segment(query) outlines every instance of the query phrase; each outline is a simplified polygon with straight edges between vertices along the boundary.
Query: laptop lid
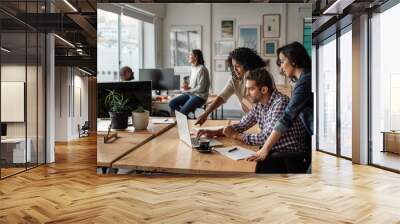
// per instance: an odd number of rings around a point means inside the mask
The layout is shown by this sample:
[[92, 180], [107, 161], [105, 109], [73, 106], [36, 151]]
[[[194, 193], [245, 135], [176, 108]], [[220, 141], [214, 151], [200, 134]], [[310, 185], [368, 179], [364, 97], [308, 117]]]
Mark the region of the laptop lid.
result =
[[177, 123], [178, 129], [179, 139], [190, 146], [192, 146], [191, 142], [191, 138], [189, 130], [188, 121], [186, 115], [183, 114], [178, 111], [175, 111]]

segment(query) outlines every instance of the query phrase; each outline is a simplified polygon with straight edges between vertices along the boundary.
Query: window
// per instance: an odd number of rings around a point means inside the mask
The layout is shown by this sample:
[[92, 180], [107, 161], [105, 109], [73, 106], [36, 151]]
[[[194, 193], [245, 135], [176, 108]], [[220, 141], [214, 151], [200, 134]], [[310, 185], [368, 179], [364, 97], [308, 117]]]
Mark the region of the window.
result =
[[101, 4], [103, 9], [98, 9], [98, 28], [97, 43], [98, 55], [97, 59], [98, 63], [98, 74], [97, 78], [98, 82], [120, 81], [119, 69], [124, 66], [130, 66], [135, 74], [135, 78], [137, 81], [140, 68], [155, 68], [155, 37], [154, 24], [151, 23], [152, 19], [145, 16], [137, 12], [132, 8], [111, 8], [109, 12], [105, 9], [107, 4]]
[[[400, 170], [399, 155], [391, 152], [397, 152], [400, 144], [400, 134], [389, 134], [393, 130], [400, 130], [400, 105], [398, 97], [400, 94], [400, 73], [398, 67], [398, 41], [400, 38], [400, 34], [395, 28], [400, 20], [400, 4], [399, 4], [379, 14], [374, 15], [371, 19], [371, 93], [370, 105], [371, 126], [372, 156], [371, 154], [373, 164], [382, 166], [397, 170]], [[384, 131], [389, 133], [384, 135]]]
[[[97, 52], [98, 50], [97, 59], [98, 79], [99, 82], [114, 81], [118, 80], [119, 77], [114, 75], [115, 73], [118, 74], [119, 68], [119, 55], [118, 48], [119, 44], [118, 25], [118, 14], [98, 9], [98, 20], [97, 27], [98, 25], [97, 34]], [[104, 71], [108, 75], [102, 75]]]
[[336, 68], [336, 37], [334, 36], [319, 46], [318, 51], [318, 122], [318, 149], [324, 151], [336, 154], [337, 125], [336, 120], [336, 98], [337, 94], [336, 87], [336, 75], [337, 77]]
[[196, 49], [201, 49], [201, 26], [195, 27], [187, 27], [183, 26], [181, 27], [172, 27], [170, 34], [170, 42], [171, 50], [170, 48], [171, 56], [171, 64], [175, 69], [175, 71], [181, 71], [183, 72], [189, 70], [190, 72], [190, 66], [188, 60], [191, 50]]
[[341, 35], [339, 39], [340, 43], [340, 137], [340, 155], [350, 158], [352, 157], [352, 38], [351, 25], [348, 31]]

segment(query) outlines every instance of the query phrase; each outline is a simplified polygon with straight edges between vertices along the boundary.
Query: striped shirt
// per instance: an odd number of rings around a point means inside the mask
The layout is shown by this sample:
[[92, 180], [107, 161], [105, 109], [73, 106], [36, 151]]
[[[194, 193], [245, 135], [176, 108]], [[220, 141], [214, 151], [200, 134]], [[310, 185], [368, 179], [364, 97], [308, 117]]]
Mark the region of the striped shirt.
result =
[[[243, 134], [243, 139], [244, 143], [252, 145], [263, 145], [266, 140], [273, 130], [277, 121], [281, 118], [284, 113], [285, 109], [289, 102], [289, 98], [281, 93], [277, 90], [274, 90], [270, 97], [269, 101], [264, 105], [260, 103], [255, 104], [252, 108], [251, 111], [244, 116], [239, 123], [232, 125], [232, 128], [236, 131]], [[272, 148], [272, 151], [285, 152], [296, 152], [305, 151], [305, 144], [306, 130], [298, 117], [295, 119], [292, 127], [287, 130], [279, 140]], [[261, 131], [258, 133], [249, 133], [243, 132], [254, 126], [257, 122]]]

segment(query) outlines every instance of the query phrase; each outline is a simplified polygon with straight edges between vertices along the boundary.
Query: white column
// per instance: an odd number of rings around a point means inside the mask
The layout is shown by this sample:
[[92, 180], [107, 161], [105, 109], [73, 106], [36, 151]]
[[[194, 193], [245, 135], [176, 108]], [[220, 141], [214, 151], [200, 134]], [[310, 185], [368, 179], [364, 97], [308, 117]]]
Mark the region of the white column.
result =
[[353, 63], [352, 70], [353, 74], [352, 79], [352, 93], [353, 97], [352, 106], [352, 144], [353, 148], [352, 153], [352, 159], [354, 163], [361, 164], [368, 164], [368, 60], [367, 62], [368, 54], [368, 42], [367, 38], [368, 32], [368, 19], [367, 15], [363, 15], [354, 20], [352, 26], [352, 53], [353, 51], [352, 59]]

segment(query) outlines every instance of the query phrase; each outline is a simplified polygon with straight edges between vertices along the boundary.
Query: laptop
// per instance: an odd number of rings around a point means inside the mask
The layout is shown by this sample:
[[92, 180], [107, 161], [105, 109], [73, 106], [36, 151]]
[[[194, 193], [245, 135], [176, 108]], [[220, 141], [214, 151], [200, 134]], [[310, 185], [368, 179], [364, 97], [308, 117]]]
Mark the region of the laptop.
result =
[[190, 134], [188, 122], [186, 115], [183, 114], [178, 111], [175, 111], [178, 129], [178, 132], [180, 140], [182, 141], [193, 148], [195, 148], [199, 147], [199, 140], [202, 139], [206, 139], [210, 140], [210, 147], [221, 146], [223, 146], [223, 144], [215, 139], [191, 137]]

